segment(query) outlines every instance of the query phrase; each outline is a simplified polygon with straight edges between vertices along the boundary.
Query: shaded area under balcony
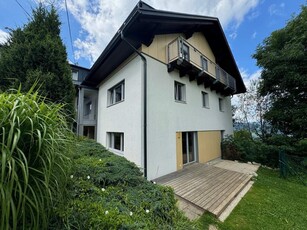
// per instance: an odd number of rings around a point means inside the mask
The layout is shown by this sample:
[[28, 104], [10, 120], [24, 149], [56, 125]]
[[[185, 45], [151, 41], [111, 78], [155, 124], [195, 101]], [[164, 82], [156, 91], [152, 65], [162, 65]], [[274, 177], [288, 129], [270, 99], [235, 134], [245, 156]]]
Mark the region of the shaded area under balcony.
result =
[[167, 45], [167, 49], [168, 57], [168, 72], [174, 71], [176, 68], [179, 72], [181, 78], [182, 77], [188, 75], [190, 81], [196, 80], [198, 85], [202, 84], [206, 87], [216, 91], [226, 96], [234, 94], [236, 91], [236, 80], [229, 74], [218, 65], [211, 60], [190, 44], [182, 37], [179, 37]]

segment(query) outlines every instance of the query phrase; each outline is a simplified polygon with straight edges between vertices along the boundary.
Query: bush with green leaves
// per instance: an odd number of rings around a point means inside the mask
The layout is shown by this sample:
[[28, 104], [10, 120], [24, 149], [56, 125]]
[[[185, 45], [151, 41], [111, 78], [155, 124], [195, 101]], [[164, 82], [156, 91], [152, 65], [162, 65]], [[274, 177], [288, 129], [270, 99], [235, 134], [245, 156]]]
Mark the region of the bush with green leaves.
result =
[[69, 161], [65, 154], [70, 143], [67, 138], [70, 134], [65, 118], [62, 114], [62, 106], [44, 101], [36, 92], [30, 91], [24, 95], [19, 90], [0, 94], [0, 205], [0, 229], [46, 229], [49, 222], [49, 216], [53, 206], [60, 198], [67, 177], [65, 173], [69, 165]]
[[166, 187], [151, 183], [145, 179], [137, 166], [124, 158], [113, 154], [108, 151], [102, 146], [90, 140], [82, 140], [76, 143], [72, 161], [73, 165], [71, 169], [68, 186], [67, 203], [64, 203], [56, 208], [57, 213], [49, 227], [51, 229], [194, 229], [193, 225], [177, 208], [173, 190], [169, 187]]

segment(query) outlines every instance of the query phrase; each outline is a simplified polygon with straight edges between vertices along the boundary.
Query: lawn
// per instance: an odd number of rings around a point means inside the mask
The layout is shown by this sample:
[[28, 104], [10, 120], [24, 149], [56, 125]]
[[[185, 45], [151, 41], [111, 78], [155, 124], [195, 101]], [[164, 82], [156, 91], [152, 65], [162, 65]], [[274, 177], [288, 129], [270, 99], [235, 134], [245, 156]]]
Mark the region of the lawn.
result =
[[277, 171], [264, 168], [260, 168], [258, 172], [258, 176], [252, 188], [241, 201], [224, 223], [219, 222], [212, 216], [205, 214], [200, 218], [199, 222], [204, 230], [210, 223], [215, 225], [220, 229], [271, 229], [306, 229], [307, 223], [307, 187], [300, 183], [286, 180], [279, 177], [279, 172]]

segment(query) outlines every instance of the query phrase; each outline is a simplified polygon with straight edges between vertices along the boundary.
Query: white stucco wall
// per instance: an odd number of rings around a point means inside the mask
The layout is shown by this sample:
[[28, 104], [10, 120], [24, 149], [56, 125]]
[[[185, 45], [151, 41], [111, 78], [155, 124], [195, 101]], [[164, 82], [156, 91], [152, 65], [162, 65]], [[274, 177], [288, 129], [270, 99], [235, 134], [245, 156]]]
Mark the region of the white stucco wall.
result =
[[[140, 167], [142, 167], [142, 136], [141, 138], [142, 130], [142, 118], [141, 114], [142, 90], [142, 60], [137, 56], [123, 66], [120, 67], [104, 81], [99, 86], [98, 104], [97, 135], [97, 141], [108, 148], [107, 137], [107, 132], [120, 132], [124, 133], [124, 154], [119, 154], [134, 162]], [[108, 90], [123, 80], [125, 80], [125, 94], [124, 101], [108, 107]]]
[[[153, 179], [172, 172], [176, 170], [176, 132], [187, 131], [224, 130], [226, 134], [233, 134], [231, 102], [229, 97], [224, 98], [224, 112], [220, 112], [218, 100], [221, 95], [207, 88], [205, 89], [203, 85], [197, 85], [196, 81], [190, 82], [188, 77], [179, 78], [179, 74], [176, 70], [168, 74], [166, 65], [146, 55], [148, 66], [148, 179]], [[186, 87], [186, 103], [175, 102], [174, 97], [174, 80], [183, 83]], [[202, 107], [202, 91], [209, 93], [209, 109]]]

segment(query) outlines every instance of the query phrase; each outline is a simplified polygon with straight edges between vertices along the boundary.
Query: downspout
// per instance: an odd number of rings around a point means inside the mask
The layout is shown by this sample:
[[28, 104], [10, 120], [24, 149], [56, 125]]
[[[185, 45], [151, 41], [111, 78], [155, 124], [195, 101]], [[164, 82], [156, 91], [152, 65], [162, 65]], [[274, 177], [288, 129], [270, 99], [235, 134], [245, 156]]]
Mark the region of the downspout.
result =
[[143, 131], [144, 133], [144, 176], [147, 180], [147, 61], [144, 55], [135, 48], [124, 36], [123, 31], [121, 31], [121, 39], [127, 43], [141, 58], [143, 62], [143, 71], [144, 69], [143, 76], [144, 80], [143, 85], [144, 83], [143, 87], [144, 91], [143, 92], [144, 94], [143, 109], [144, 119], [143, 117], [144, 127]]

